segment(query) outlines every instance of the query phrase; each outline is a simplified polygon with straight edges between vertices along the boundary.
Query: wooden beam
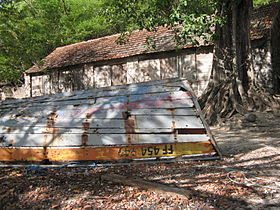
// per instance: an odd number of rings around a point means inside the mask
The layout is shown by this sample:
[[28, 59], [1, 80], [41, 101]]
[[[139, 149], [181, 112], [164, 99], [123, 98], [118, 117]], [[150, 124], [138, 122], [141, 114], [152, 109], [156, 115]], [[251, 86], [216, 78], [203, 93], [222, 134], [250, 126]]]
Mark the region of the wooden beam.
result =
[[136, 187], [142, 189], [159, 193], [165, 194], [169, 196], [175, 196], [180, 198], [185, 199], [191, 194], [190, 191], [181, 188], [173, 187], [166, 185], [144, 180], [140, 178], [135, 177], [131, 177], [115, 174], [106, 174], [101, 176], [101, 180], [105, 180], [113, 182]]

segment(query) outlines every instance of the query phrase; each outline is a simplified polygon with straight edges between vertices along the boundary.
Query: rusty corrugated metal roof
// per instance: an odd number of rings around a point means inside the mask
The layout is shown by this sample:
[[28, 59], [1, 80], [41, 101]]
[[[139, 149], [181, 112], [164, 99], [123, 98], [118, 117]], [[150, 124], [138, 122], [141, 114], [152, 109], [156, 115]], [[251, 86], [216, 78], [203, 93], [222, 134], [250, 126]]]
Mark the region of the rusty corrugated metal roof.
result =
[[[115, 42], [119, 38], [119, 34], [104, 37], [60, 47], [55, 50], [49, 55], [43, 59], [44, 65], [39, 67], [40, 66], [35, 65], [26, 71], [26, 73], [32, 73], [41, 72], [46, 69], [60, 68], [75, 65], [115, 59], [128, 57], [137, 55], [175, 50], [174, 33], [166, 28], [161, 27], [155, 32], [150, 32], [146, 30], [139, 31], [133, 31], [128, 38], [129, 40], [124, 44], [120, 45]], [[251, 40], [260, 39], [268, 34], [272, 23], [273, 18], [277, 12], [278, 4], [270, 4], [270, 5], [261, 7], [253, 11], [251, 22]], [[144, 44], [147, 36], [152, 37], [156, 47], [154, 50], [146, 48]], [[192, 43], [183, 47], [184, 48], [188, 48], [192, 47]], [[200, 46], [205, 45], [201, 41]]]

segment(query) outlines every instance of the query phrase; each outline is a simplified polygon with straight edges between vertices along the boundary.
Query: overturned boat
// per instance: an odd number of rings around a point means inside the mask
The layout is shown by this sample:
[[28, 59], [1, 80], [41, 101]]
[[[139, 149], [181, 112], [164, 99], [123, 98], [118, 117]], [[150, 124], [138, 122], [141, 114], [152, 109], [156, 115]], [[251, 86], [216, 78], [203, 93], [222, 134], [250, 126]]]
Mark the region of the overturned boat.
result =
[[72, 161], [113, 160], [130, 159], [135, 160], [142, 159], [185, 158], [198, 157], [202, 159], [208, 157], [219, 157], [219, 152], [214, 139], [204, 119], [195, 95], [188, 84], [186, 79], [180, 78], [171, 79], [149, 82], [120, 86], [114, 86], [102, 88], [23, 99], [4, 101], [0, 102], [0, 161], [18, 162], [41, 161]]

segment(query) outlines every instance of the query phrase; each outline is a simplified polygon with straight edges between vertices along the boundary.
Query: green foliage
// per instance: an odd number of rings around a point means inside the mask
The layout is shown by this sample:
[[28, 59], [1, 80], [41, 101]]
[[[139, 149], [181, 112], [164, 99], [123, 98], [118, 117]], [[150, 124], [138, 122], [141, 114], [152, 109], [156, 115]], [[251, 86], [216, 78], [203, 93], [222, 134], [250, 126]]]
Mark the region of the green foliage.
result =
[[11, 81], [15, 82], [19, 80], [23, 71], [27, 69], [47, 55], [57, 47], [114, 33], [116, 32], [105, 19], [103, 15], [105, 0], [19, 0], [15, 1], [9, 0], [0, 0], [0, 57], [4, 59], [0, 59], [0, 81], [5, 82]]
[[[219, 14], [220, 11], [224, 11], [231, 8], [222, 8], [226, 1], [218, 0], [199, 0], [195, 1], [191, 0], [129, 0], [131, 1], [123, 0], [109, 0], [107, 13], [112, 23], [117, 23], [122, 27], [117, 30], [124, 32], [139, 29], [156, 30], [157, 27], [162, 26], [166, 26], [175, 31], [175, 40], [179, 47], [180, 46], [189, 43], [198, 44], [198, 40], [205, 40], [206, 42], [212, 40], [215, 36], [214, 26], [217, 24], [221, 25], [225, 24], [226, 16], [223, 14]], [[254, 0], [254, 5], [258, 6], [280, 0]], [[242, 0], [228, 0], [229, 5], [236, 4]], [[121, 38], [125, 40], [123, 35]], [[149, 38], [147, 43], [150, 43]]]
[[166, 26], [172, 29], [176, 32], [176, 43], [180, 46], [190, 42], [197, 45], [198, 39], [196, 38], [203, 38], [206, 40], [213, 38], [214, 33], [213, 28], [217, 22], [222, 22], [222, 20], [219, 16], [215, 15], [215, 10], [218, 6], [216, 1], [208, 0], [200, 0], [196, 1], [190, 0], [172, 0], [174, 1], [166, 0], [130, 0], [129, 2], [125, 0], [112, 0], [108, 2], [109, 6], [107, 11], [112, 22], [118, 23], [123, 27], [118, 30], [123, 31], [130, 31], [134, 29], [139, 29], [156, 30], [157, 27], [162, 26]]
[[280, 2], [280, 0], [253, 0], [254, 7], [258, 7], [259, 6], [268, 4], [274, 2]]
[[[120, 32], [124, 32], [119, 41], [121, 43], [126, 41], [125, 32], [140, 29], [156, 30], [158, 26], [166, 26], [172, 29], [176, 32], [175, 38], [178, 46], [191, 42], [196, 45], [199, 37], [205, 40], [211, 40], [215, 35], [213, 28], [216, 23], [223, 24], [223, 19], [221, 15], [216, 12], [220, 5], [216, 2], [223, 2], [214, 0], [199, 0], [195, 1], [191, 0], [0, 0], [0, 82], [18, 82], [22, 77], [22, 72], [38, 62], [57, 47], [77, 42]], [[273, 0], [254, 0], [255, 5], [265, 4]], [[147, 37], [146, 42], [149, 48], [153, 48], [153, 40]]]

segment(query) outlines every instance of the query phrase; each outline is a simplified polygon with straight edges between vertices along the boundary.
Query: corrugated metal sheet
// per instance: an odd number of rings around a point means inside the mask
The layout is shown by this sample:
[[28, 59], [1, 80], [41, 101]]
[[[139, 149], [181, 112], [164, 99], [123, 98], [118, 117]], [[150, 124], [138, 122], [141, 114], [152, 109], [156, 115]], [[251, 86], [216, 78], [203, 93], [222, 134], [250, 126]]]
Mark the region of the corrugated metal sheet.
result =
[[55, 95], [1, 102], [0, 107], [0, 161], [35, 161], [48, 160], [53, 161], [94, 160], [133, 159], [157, 157], [211, 155], [217, 155], [217, 147], [203, 118], [195, 96], [185, 79], [181, 78], [172, 79], [150, 82], [121, 86], [115, 86], [85, 91], [80, 91]]

